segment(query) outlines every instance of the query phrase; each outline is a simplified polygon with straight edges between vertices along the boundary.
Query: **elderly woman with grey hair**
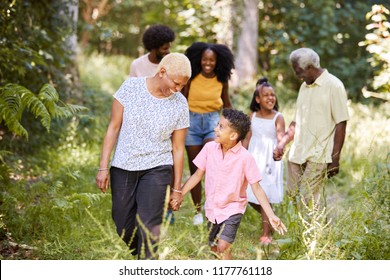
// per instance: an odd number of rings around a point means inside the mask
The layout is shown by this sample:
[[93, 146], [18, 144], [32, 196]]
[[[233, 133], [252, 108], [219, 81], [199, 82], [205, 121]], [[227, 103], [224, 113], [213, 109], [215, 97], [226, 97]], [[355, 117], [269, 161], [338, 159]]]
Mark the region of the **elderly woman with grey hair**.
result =
[[[104, 139], [100, 164], [96, 178], [96, 183], [101, 192], [106, 192], [111, 184], [112, 200], [112, 216], [115, 223], [117, 232], [129, 247], [133, 255], [138, 255], [138, 259], [156, 259], [157, 242], [160, 234], [160, 226], [162, 222], [167, 186], [173, 186], [171, 200], [179, 195], [181, 183], [185, 150], [184, 143], [187, 129], [189, 125], [189, 112], [186, 99], [180, 92], [191, 76], [191, 67], [190, 62], [184, 54], [172, 53], [163, 58], [159, 64], [156, 74], [152, 77], [128, 78], [114, 95], [110, 122]], [[116, 143], [116, 147], [110, 167], [110, 155]]]

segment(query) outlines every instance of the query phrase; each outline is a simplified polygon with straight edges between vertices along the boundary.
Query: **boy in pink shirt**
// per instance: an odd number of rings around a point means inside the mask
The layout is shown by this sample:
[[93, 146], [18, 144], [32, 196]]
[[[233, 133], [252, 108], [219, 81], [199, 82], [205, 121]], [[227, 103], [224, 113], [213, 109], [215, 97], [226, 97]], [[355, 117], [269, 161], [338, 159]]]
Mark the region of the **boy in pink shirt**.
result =
[[179, 198], [173, 199], [170, 203], [173, 210], [178, 210], [185, 194], [189, 192], [205, 175], [205, 212], [206, 216], [209, 221], [208, 226], [210, 230], [209, 243], [212, 251], [217, 253], [221, 259], [232, 259], [231, 246], [234, 241], [238, 228], [247, 205], [247, 201], [246, 190], [248, 183], [251, 185], [253, 192], [269, 218], [270, 224], [278, 233], [283, 234], [287, 231], [286, 227], [274, 213], [264, 192], [259, 183], [261, 177], [255, 161], [252, 155], [242, 146], [241, 142], [245, 137], [249, 130], [251, 125], [249, 117], [242, 112], [232, 109], [224, 109], [217, 126], [214, 130], [215, 134], [215, 138], [213, 142], [208, 142], [194, 160], [194, 164], [198, 167], [197, 171], [189, 178], [180, 191], [173, 190], [182, 194]]

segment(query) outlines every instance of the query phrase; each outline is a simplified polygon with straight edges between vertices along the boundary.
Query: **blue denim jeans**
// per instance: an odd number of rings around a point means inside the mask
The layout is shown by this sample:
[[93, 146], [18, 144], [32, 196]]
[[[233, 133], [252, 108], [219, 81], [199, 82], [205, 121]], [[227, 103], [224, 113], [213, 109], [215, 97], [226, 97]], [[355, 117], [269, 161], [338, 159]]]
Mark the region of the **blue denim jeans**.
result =
[[204, 144], [206, 139], [214, 139], [215, 135], [214, 130], [218, 123], [220, 116], [218, 111], [207, 113], [198, 113], [190, 112], [190, 126], [188, 129], [185, 141], [185, 146], [200, 146]]

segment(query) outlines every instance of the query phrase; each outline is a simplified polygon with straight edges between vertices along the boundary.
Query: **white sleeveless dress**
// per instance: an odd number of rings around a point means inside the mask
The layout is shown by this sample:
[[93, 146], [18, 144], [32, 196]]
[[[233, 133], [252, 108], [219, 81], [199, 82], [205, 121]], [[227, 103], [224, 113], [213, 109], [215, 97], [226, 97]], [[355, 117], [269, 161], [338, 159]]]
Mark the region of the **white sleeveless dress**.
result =
[[[249, 144], [248, 150], [254, 157], [262, 177], [260, 184], [267, 196], [270, 203], [280, 203], [283, 199], [284, 192], [283, 183], [283, 161], [274, 161], [273, 156], [273, 151], [277, 144], [276, 133], [276, 127], [275, 123], [276, 119], [282, 113], [277, 112], [273, 119], [267, 119], [256, 117], [256, 113], [253, 113], [251, 122], [252, 135]], [[247, 192], [248, 201], [254, 203], [259, 204], [259, 203], [253, 193], [250, 185], [248, 185]]]

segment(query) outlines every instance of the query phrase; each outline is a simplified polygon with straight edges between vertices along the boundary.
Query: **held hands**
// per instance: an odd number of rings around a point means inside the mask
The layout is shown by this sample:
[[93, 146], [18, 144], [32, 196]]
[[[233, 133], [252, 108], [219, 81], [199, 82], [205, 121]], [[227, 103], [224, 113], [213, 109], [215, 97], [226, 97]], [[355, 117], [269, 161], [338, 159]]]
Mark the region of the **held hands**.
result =
[[280, 161], [282, 158], [284, 154], [284, 147], [278, 145], [274, 150], [273, 155], [274, 160], [276, 161]]
[[269, 218], [269, 221], [274, 230], [280, 234], [283, 235], [287, 232], [287, 229], [280, 219], [276, 216]]
[[183, 196], [181, 192], [182, 191], [172, 190], [171, 194], [170, 199], [169, 205], [173, 211], [176, 211], [180, 209], [181, 204], [183, 200]]

